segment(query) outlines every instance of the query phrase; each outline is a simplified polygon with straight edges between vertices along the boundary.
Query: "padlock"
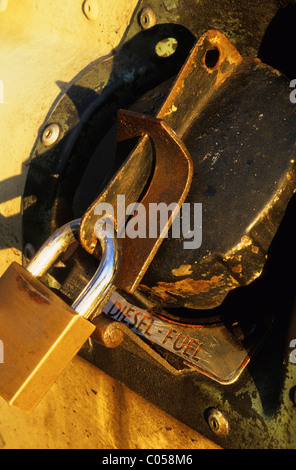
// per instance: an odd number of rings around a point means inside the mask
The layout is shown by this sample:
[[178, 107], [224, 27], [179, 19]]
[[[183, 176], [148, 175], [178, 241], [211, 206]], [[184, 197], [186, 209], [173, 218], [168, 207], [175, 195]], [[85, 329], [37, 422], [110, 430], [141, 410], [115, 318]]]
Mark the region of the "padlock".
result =
[[108, 224], [101, 230], [95, 231], [102, 246], [102, 256], [98, 269], [89, 283], [81, 293], [71, 307], [37, 279], [52, 265], [63, 251], [74, 241], [80, 225], [80, 218], [63, 226], [44, 244], [26, 268], [14, 262], [6, 271], [0, 280], [0, 334], [4, 351], [4, 359], [0, 366], [0, 395], [13, 406], [25, 412], [32, 411], [68, 364], [95, 330], [95, 326], [89, 320], [99, 312], [112, 293], [112, 283], [118, 267], [120, 251], [115, 237], [108, 230]]

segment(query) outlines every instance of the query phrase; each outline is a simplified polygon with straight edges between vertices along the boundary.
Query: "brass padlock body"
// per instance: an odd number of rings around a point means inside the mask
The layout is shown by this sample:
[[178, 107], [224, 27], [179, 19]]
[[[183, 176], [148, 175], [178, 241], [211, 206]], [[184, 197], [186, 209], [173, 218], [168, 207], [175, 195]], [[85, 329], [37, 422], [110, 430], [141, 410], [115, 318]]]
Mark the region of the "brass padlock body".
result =
[[82, 343], [88, 339], [96, 328], [92, 323], [74, 312], [67, 304], [21, 266], [14, 262], [9, 267], [1, 278], [0, 285], [0, 334], [4, 349], [4, 362], [0, 364], [0, 395], [7, 400], [9, 404], [26, 412], [30, 412], [38, 403], [64, 369], [66, 364], [71, 361], [81, 347]]

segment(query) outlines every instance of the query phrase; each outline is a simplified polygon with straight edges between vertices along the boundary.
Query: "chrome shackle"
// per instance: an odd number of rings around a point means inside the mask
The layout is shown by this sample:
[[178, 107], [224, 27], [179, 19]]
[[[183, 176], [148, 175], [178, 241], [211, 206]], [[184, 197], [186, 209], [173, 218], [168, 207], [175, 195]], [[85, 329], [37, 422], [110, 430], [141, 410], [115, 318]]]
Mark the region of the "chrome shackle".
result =
[[[117, 272], [120, 259], [120, 251], [117, 238], [111, 229], [112, 221], [105, 217], [105, 224], [100, 224], [95, 233], [101, 245], [102, 251], [102, 255], [100, 263], [93, 277], [74, 302], [71, 307], [77, 314], [86, 318], [90, 318], [97, 309], [105, 302], [108, 295], [112, 289], [112, 284]], [[26, 268], [33, 276], [38, 277], [42, 276], [66, 249], [71, 243], [77, 240], [76, 236], [78, 233], [81, 219], [76, 219], [66, 224], [57, 230], [41, 247], [29, 263]]]

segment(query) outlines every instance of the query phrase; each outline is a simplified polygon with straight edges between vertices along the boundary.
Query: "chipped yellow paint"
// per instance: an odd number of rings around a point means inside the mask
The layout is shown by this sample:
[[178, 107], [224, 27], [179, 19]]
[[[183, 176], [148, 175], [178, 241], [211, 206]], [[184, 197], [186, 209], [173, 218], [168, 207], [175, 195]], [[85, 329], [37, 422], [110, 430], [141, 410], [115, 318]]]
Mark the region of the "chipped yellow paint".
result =
[[164, 299], [168, 298], [169, 293], [185, 296], [196, 295], [203, 292], [209, 292], [214, 286], [218, 285], [220, 281], [223, 276], [212, 276], [212, 278], [208, 280], [195, 280], [191, 278], [186, 278], [186, 279], [170, 283], [160, 282], [152, 288], [152, 292], [157, 295]]

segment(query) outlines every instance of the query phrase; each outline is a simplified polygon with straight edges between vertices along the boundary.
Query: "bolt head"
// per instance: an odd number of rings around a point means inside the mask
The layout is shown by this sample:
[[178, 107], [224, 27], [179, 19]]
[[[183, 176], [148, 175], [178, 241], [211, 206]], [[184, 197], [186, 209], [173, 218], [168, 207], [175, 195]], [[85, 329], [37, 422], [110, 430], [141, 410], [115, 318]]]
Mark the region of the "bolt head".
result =
[[144, 7], [141, 11], [139, 17], [139, 22], [141, 26], [144, 30], [146, 30], [156, 25], [157, 21], [157, 18], [155, 13], [151, 7]]
[[42, 136], [42, 141], [43, 145], [48, 146], [50, 146], [54, 144], [58, 140], [60, 133], [60, 128], [58, 124], [49, 124], [44, 130]]
[[208, 411], [207, 418], [208, 424], [211, 429], [217, 436], [222, 437], [226, 436], [227, 435], [229, 431], [229, 427], [228, 422], [224, 415], [217, 409], [216, 408], [212, 408]]

